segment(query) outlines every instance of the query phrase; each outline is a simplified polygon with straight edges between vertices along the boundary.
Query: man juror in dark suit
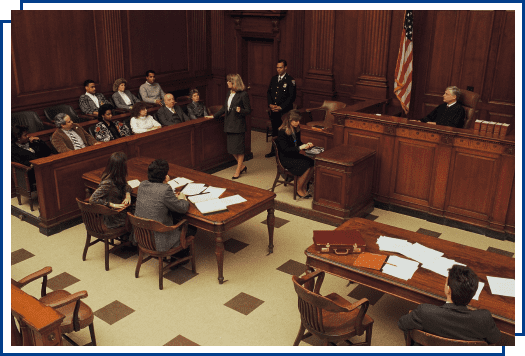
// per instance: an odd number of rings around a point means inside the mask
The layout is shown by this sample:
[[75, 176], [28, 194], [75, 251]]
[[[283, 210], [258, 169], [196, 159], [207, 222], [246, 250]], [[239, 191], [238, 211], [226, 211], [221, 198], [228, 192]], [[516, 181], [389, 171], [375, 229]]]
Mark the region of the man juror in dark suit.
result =
[[[277, 138], [279, 129], [282, 123], [282, 116], [291, 110], [296, 97], [296, 93], [295, 80], [290, 75], [286, 73], [287, 68], [287, 64], [286, 60], [280, 59], [277, 64], [277, 75], [272, 77], [267, 93], [267, 99], [270, 110], [270, 117], [272, 128], [272, 137]], [[268, 158], [276, 155], [272, 146], [271, 152], [264, 156]]]
[[434, 122], [438, 125], [462, 128], [464, 124], [465, 116], [465, 110], [462, 105], [458, 102], [461, 92], [459, 88], [455, 86], [451, 86], [446, 88], [443, 98], [444, 103], [435, 108], [435, 109], [420, 121], [425, 123], [430, 122]]
[[473, 341], [473, 340], [482, 341], [493, 344], [499, 341], [501, 334], [488, 310], [469, 310], [467, 306], [476, 293], [479, 281], [477, 276], [468, 266], [454, 265], [450, 270], [444, 289], [447, 300], [446, 304], [439, 306], [427, 304], [421, 304], [414, 310], [400, 318], [398, 322], [399, 328], [406, 332], [413, 329], [421, 330], [439, 336], [451, 339]]

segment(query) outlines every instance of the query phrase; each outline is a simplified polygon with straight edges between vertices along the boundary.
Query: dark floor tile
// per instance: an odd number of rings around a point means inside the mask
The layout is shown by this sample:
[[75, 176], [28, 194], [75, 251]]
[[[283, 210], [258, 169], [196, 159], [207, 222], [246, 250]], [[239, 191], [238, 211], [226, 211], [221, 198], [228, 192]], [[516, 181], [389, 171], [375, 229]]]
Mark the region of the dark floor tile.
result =
[[[302, 340], [302, 342], [309, 344], [313, 346], [323, 346], [323, 344], [322, 340], [315, 335], [312, 335], [307, 338]], [[300, 343], [299, 345], [301, 345]]]
[[421, 228], [417, 230], [417, 234], [418, 233], [426, 235], [433, 237], [439, 238], [441, 234], [441, 233]]
[[94, 312], [95, 317], [96, 316], [110, 325], [112, 325], [135, 311], [117, 300]]
[[[171, 270], [168, 272], [164, 274], [164, 278], [169, 280], [179, 285], [181, 285], [189, 280], [194, 277], [198, 275], [198, 273], [194, 273], [190, 270], [192, 269], [187, 269], [181, 266], [180, 266], [175, 270]], [[190, 266], [190, 264], [187, 265]]]
[[49, 279], [48, 279], [47, 283], [47, 287], [53, 290], [53, 291], [58, 290], [65, 289], [75, 283], [79, 282], [80, 280], [66, 272], [60, 274]]
[[280, 271], [292, 275], [300, 276], [304, 273], [306, 269], [306, 265], [303, 263], [298, 262], [293, 260], [290, 260], [285, 263], [276, 269]]
[[163, 346], [200, 346], [200, 345], [186, 338], [181, 335], [178, 335], [178, 336], [171, 340]]
[[235, 254], [243, 249], [249, 245], [241, 241], [237, 240], [233, 238], [230, 238], [230, 239], [224, 242], [224, 249], [227, 251]]
[[512, 258], [514, 254], [515, 253], [499, 249], [492, 247], [490, 247], [486, 250], [489, 252], [497, 253], [505, 256], [510, 257]]
[[127, 259], [133, 256], [138, 255], [138, 247], [131, 247], [125, 246], [114, 252], [111, 253], [123, 259]]
[[11, 265], [15, 265], [16, 264], [32, 257], [34, 257], [34, 255], [28, 251], [24, 249], [20, 249], [13, 252], [11, 252]]
[[359, 300], [363, 298], [367, 298], [369, 301], [370, 305], [374, 305], [384, 294], [383, 292], [361, 285], [359, 285], [353, 289], [348, 295], [350, 297], [356, 300]]
[[367, 219], [373, 221], [377, 219], [378, 217], [378, 216], [370, 214], [369, 213], [366, 217], [365, 215], [365, 219]]
[[[275, 217], [274, 229], [275, 228], [279, 228], [283, 226], [289, 222], [289, 220], [284, 219], [277, 217]], [[267, 220], [265, 220], [260, 223], [264, 224], [267, 224]]]
[[226, 303], [224, 305], [228, 307], [245, 315], [249, 314], [258, 307], [264, 303], [264, 301], [242, 292]]

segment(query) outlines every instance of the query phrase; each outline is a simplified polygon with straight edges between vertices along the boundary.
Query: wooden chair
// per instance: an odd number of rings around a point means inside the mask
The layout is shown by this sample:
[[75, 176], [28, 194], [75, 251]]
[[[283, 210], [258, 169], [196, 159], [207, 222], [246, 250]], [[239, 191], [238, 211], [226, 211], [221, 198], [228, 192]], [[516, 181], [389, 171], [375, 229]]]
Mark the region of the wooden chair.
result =
[[461, 95], [461, 102], [464, 108], [465, 112], [465, 120], [463, 128], [468, 129], [473, 128], [475, 119], [474, 120], [475, 110], [480, 98], [480, 94], [465, 90], [461, 90], [462, 94]]
[[[134, 236], [139, 246], [139, 257], [137, 263], [135, 274], [135, 278], [138, 278], [141, 265], [152, 258], [158, 258], [159, 282], [159, 289], [163, 290], [163, 274], [173, 266], [177, 265], [186, 261], [191, 260], [192, 268], [192, 272], [196, 273], [194, 245], [194, 236], [186, 236], [187, 228], [188, 227], [187, 220], [184, 219], [175, 225], [171, 226], [166, 226], [159, 222], [152, 220], [137, 217], [128, 212], [128, 217], [133, 229]], [[175, 230], [181, 227], [182, 229], [180, 235], [180, 244], [177, 246], [166, 251], [161, 252], [156, 250], [154, 232], [167, 232]], [[171, 256], [188, 247], [190, 248], [190, 256], [185, 257], [169, 263], [166, 267], [163, 267], [163, 258]], [[144, 259], [144, 254], [150, 255]]]
[[[300, 341], [314, 334], [323, 341], [323, 345], [328, 347], [329, 343], [335, 344], [340, 341], [344, 341], [349, 345], [364, 345], [371, 346], [372, 329], [374, 321], [366, 314], [369, 304], [368, 300], [364, 298], [355, 303], [351, 303], [336, 293], [332, 293], [326, 296], [320, 295], [320, 291], [321, 285], [324, 279], [324, 272], [319, 270], [303, 277], [293, 276], [292, 279], [294, 284], [295, 290], [298, 295], [298, 305], [301, 317], [301, 325], [294, 346], [299, 345]], [[350, 337], [362, 335], [366, 332], [366, 338], [365, 342], [355, 344], [349, 341]], [[305, 334], [305, 330], [309, 331]]]
[[222, 108], [222, 105], [215, 105], [208, 107], [208, 111], [210, 115], [214, 115], [217, 112]]
[[310, 108], [305, 110], [312, 118], [312, 113], [320, 112], [325, 118], [321, 121], [311, 121], [306, 124], [311, 127], [314, 126], [321, 126], [327, 129], [332, 127], [334, 123], [335, 119], [331, 112], [344, 108], [348, 105], [344, 103], [336, 101], [331, 101], [325, 100], [321, 107], [315, 108]]
[[[123, 241], [119, 239], [121, 237], [129, 232], [128, 226], [124, 226], [119, 228], [111, 229], [107, 228], [104, 222], [104, 216], [115, 215], [120, 212], [102, 205], [86, 203], [76, 198], [78, 206], [81, 211], [83, 221], [87, 231], [87, 236], [85, 246], [81, 260], [85, 261], [89, 247], [99, 242], [104, 242], [105, 250], [105, 270], [109, 271], [109, 253], [114, 252], [123, 247], [131, 245], [129, 241]], [[121, 241], [120, 245], [115, 244], [115, 238]], [[91, 237], [96, 237], [95, 241], [91, 242]], [[110, 244], [113, 248], [109, 249]]]
[[[298, 176], [294, 175], [285, 168], [282, 165], [279, 158], [278, 146], [274, 139], [272, 139], [272, 143], [275, 153], [276, 162], [277, 168], [277, 173], [271, 190], [273, 193], [277, 183], [281, 183], [285, 186], [293, 180], [294, 186], [293, 199], [296, 200], [297, 190], [297, 186]], [[282, 180], [278, 179], [282, 176], [284, 176]]]
[[79, 331], [89, 325], [91, 342], [83, 346], [96, 346], [96, 341], [93, 322], [94, 318], [91, 308], [80, 300], [85, 298], [89, 295], [86, 290], [72, 294], [64, 290], [57, 290], [47, 294], [47, 275], [52, 272], [52, 267], [46, 267], [38, 271], [29, 275], [18, 281], [11, 279], [11, 283], [20, 289], [31, 282], [40, 278], [43, 278], [41, 293], [41, 297], [39, 301], [54, 309], [65, 316], [60, 327], [62, 336], [73, 345], [78, 346], [78, 344], [73, 341], [66, 334]]
[[33, 202], [37, 197], [37, 193], [33, 167], [29, 167], [16, 162], [11, 162], [12, 171], [14, 184], [15, 184], [15, 193], [18, 201], [18, 205], [21, 205], [21, 196], [25, 196], [29, 198], [30, 208], [31, 211], [34, 211]]
[[413, 341], [421, 345], [428, 346], [489, 346], [485, 341], [470, 341], [451, 339], [439, 336], [422, 331], [423, 330], [413, 329], [406, 333], [406, 345], [411, 347]]

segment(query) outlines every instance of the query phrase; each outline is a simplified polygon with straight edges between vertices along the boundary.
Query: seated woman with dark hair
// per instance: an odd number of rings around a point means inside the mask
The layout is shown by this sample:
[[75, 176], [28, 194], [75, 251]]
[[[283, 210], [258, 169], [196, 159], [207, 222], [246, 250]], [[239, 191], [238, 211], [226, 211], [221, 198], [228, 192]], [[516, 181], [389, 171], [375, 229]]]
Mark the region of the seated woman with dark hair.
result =
[[109, 104], [105, 104], [100, 107], [98, 113], [98, 118], [99, 122], [95, 126], [95, 137], [97, 141], [103, 142], [107, 142], [121, 137], [125, 137], [131, 135], [131, 131], [129, 127], [125, 124], [119, 121], [111, 121], [112, 115], [113, 106]]
[[[120, 209], [128, 207], [131, 203], [131, 193], [132, 189], [127, 182], [127, 155], [123, 152], [115, 152], [110, 157], [107, 165], [102, 175], [100, 185], [91, 196], [88, 203], [104, 205], [111, 208]], [[124, 210], [116, 215], [104, 216], [104, 223], [109, 228], [117, 228], [125, 225], [127, 214]]]
[[30, 161], [40, 158], [46, 157], [55, 152], [35, 135], [31, 137], [27, 136], [29, 129], [27, 126], [20, 125], [16, 125], [12, 128], [11, 151], [11, 161], [19, 163], [27, 166], [31, 166]]
[[132, 131], [135, 134], [142, 133], [160, 128], [161, 128], [161, 124], [156, 121], [151, 115], [147, 115], [147, 104], [143, 102], [137, 102], [133, 107], [131, 113], [132, 117], [130, 123]]
[[127, 81], [123, 78], [119, 78], [114, 82], [113, 86], [113, 90], [115, 93], [111, 96], [116, 106], [121, 109], [131, 110], [134, 104], [140, 101], [137, 97], [128, 90], [126, 90]]
[[[139, 217], [157, 221], [167, 226], [174, 226], [173, 212], [181, 214], [185, 214], [189, 208], [189, 203], [183, 193], [176, 195], [171, 187], [167, 183], [170, 179], [168, 174], [169, 168], [168, 162], [162, 159], [157, 159], [150, 164], [148, 168], [148, 180], [141, 182], [138, 188], [135, 215]], [[157, 251], [166, 251], [178, 245], [180, 241], [180, 229], [163, 233], [159, 232], [154, 232], [155, 243]], [[188, 235], [193, 235], [196, 229], [194, 227], [192, 232], [188, 231]]]
[[208, 116], [209, 115], [207, 109], [205, 105], [199, 101], [200, 99], [200, 95], [198, 90], [197, 89], [193, 89], [189, 91], [189, 96], [192, 101], [191, 103], [187, 105], [188, 114], [190, 117], [190, 119], [194, 120], [200, 117]]
[[283, 122], [279, 130], [276, 142], [279, 153], [279, 158], [283, 167], [295, 175], [299, 177], [297, 183], [297, 192], [301, 198], [309, 198], [312, 196], [308, 192], [307, 185], [312, 177], [313, 173], [314, 160], [300, 153], [301, 150], [306, 150], [314, 146], [312, 143], [303, 144], [301, 140], [299, 123], [301, 118], [300, 114], [295, 110], [290, 110], [289, 115], [283, 116]]

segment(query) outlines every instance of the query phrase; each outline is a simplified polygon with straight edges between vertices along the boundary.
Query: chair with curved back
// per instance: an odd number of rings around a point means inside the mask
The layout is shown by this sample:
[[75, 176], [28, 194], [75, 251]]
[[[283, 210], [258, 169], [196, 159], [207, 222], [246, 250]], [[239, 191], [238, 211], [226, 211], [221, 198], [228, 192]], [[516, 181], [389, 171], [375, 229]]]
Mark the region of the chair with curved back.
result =
[[[135, 274], [135, 278], [139, 278], [140, 266], [152, 258], [158, 258], [159, 284], [159, 289], [163, 290], [163, 274], [174, 266], [190, 260], [192, 265], [192, 272], [196, 273], [194, 242], [194, 236], [186, 236], [188, 225], [187, 220], [183, 219], [175, 225], [171, 226], [166, 226], [159, 222], [153, 220], [137, 217], [128, 212], [128, 217], [133, 229], [133, 233], [139, 247], [139, 257], [137, 263]], [[179, 245], [163, 252], [156, 250], [154, 232], [169, 232], [177, 229], [181, 227], [180, 240]], [[171, 256], [189, 247], [190, 249], [190, 255], [186, 257], [178, 259], [175, 261], [169, 262], [167, 266], [163, 267], [163, 258]], [[144, 254], [150, 255], [144, 259]]]
[[334, 123], [335, 119], [331, 112], [344, 108], [348, 105], [344, 103], [336, 101], [331, 101], [325, 100], [321, 107], [305, 109], [305, 110], [310, 116], [313, 120], [312, 114], [317, 115], [322, 115], [323, 119], [322, 121], [312, 121], [306, 124], [311, 127], [314, 126], [321, 126], [326, 129], [332, 128]]
[[[87, 236], [85, 246], [81, 260], [85, 261], [89, 247], [99, 242], [104, 242], [105, 258], [105, 270], [109, 271], [109, 253], [114, 252], [125, 246], [129, 246], [131, 242], [122, 240], [122, 236], [128, 234], [129, 228], [125, 226], [113, 229], [107, 228], [104, 222], [104, 216], [114, 215], [119, 214], [119, 210], [112, 209], [103, 205], [86, 203], [76, 198], [87, 232]], [[115, 244], [115, 239], [116, 239], [122, 242], [119, 244]], [[91, 242], [91, 237], [96, 237], [95, 241]], [[110, 249], [108, 246], [114, 246]]]
[[418, 344], [426, 346], [488, 346], [488, 343], [484, 341], [471, 341], [451, 339], [438, 336], [418, 329], [414, 329], [406, 332], [406, 345], [411, 346], [413, 341]]
[[33, 111], [24, 111], [11, 114], [11, 126], [19, 125], [28, 127], [28, 133], [32, 133], [55, 127], [55, 126], [51, 124], [46, 122], [46, 126], [49, 126], [44, 128], [44, 123], [40, 119], [37, 113]]
[[[296, 200], [297, 190], [297, 182], [299, 177], [293, 174], [283, 167], [280, 161], [278, 149], [278, 146], [274, 138], [272, 138], [272, 144], [274, 149], [276, 161], [277, 169], [277, 173], [271, 190], [273, 193], [277, 183], [281, 183], [285, 186], [293, 180], [294, 186], [293, 199]], [[278, 179], [283, 176], [282, 180]]]
[[54, 309], [65, 316], [60, 326], [60, 330], [63, 337], [74, 346], [79, 346], [66, 335], [74, 331], [77, 332], [88, 326], [91, 338], [91, 342], [83, 346], [96, 346], [96, 341], [93, 322], [94, 318], [93, 312], [89, 306], [80, 300], [85, 298], [89, 295], [86, 290], [72, 294], [65, 290], [55, 290], [47, 295], [47, 275], [52, 272], [52, 267], [44, 267], [44, 268], [25, 277], [17, 281], [11, 279], [11, 284], [19, 288], [21, 288], [31, 282], [41, 278], [43, 279], [41, 291], [41, 297], [39, 301]]
[[475, 119], [474, 120], [475, 112], [476, 108], [480, 98], [480, 94], [465, 90], [461, 90], [461, 102], [465, 110], [465, 120], [463, 128], [468, 129], [473, 128]]
[[13, 180], [15, 187], [15, 193], [18, 201], [18, 205], [22, 204], [21, 200], [21, 196], [25, 196], [29, 198], [29, 202], [31, 211], [34, 211], [33, 205], [33, 201], [37, 198], [37, 190], [35, 180], [34, 170], [33, 167], [29, 167], [16, 162], [11, 162], [12, 172], [13, 176]]
[[[324, 346], [328, 346], [329, 343], [336, 344], [341, 341], [345, 341], [347, 345], [362, 346], [362, 345], [371, 346], [372, 329], [374, 321], [366, 314], [369, 304], [368, 300], [364, 298], [355, 303], [351, 303], [342, 297], [335, 293], [324, 296], [320, 295], [320, 290], [325, 272], [318, 270], [302, 277], [292, 276], [293, 283], [298, 297], [298, 306], [301, 318], [301, 325], [294, 346], [298, 346], [301, 340], [314, 335], [322, 340]], [[360, 343], [352, 343], [349, 339], [355, 336], [362, 335], [366, 333], [365, 341]]]
[[89, 117], [85, 115], [77, 115], [71, 106], [66, 104], [59, 105], [53, 106], [44, 109], [44, 113], [48, 121], [54, 124], [54, 119], [56, 115], [60, 113], [64, 113], [68, 115], [74, 123], [77, 123], [94, 119], [94, 117]]

